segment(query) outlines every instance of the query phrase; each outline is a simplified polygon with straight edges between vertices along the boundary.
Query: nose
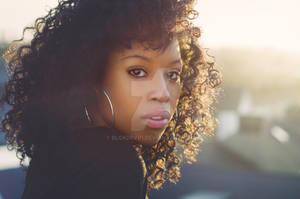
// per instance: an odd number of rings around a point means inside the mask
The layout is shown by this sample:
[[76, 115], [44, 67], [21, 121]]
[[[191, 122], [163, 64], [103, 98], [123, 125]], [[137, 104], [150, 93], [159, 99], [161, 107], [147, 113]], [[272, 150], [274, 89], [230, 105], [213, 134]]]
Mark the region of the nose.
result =
[[152, 80], [152, 86], [153, 86], [151, 90], [151, 97], [150, 95], [151, 100], [154, 100], [162, 102], [168, 102], [170, 98], [170, 95], [168, 90], [167, 81], [165, 77], [164, 78], [164, 73], [161, 71], [157, 71]]

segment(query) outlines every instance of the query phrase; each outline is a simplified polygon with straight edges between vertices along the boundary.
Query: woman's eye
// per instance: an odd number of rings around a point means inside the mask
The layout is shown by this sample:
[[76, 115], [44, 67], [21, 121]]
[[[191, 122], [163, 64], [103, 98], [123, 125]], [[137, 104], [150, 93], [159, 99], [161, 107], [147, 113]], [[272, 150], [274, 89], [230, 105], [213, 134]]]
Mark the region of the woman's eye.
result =
[[173, 71], [172, 73], [171, 71], [170, 79], [176, 81], [177, 81], [177, 80], [179, 76], [179, 72], [175, 71]]
[[143, 77], [146, 76], [143, 74], [147, 73], [143, 70], [145, 69], [137, 68], [135, 69], [134, 69], [127, 71], [131, 74], [130, 75], [136, 76], [134, 77], [140, 77], [138, 78]]

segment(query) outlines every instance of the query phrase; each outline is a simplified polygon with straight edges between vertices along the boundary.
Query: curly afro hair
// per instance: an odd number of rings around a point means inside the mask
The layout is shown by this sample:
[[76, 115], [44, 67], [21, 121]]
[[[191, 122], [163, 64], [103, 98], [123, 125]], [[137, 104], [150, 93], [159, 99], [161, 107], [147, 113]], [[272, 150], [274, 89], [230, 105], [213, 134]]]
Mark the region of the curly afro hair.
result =
[[[74, 116], [82, 115], [78, 107], [82, 101], [92, 97], [89, 90], [90, 85], [98, 84], [103, 77], [108, 54], [117, 47], [130, 48], [131, 41], [147, 42], [151, 48], [165, 48], [174, 37], [178, 38], [183, 65], [181, 76], [181, 92], [177, 108], [178, 116], [171, 119], [159, 142], [152, 146], [135, 145], [143, 159], [147, 169], [148, 191], [152, 188], [157, 189], [162, 187], [167, 178], [170, 182], [177, 183], [180, 177], [180, 165], [184, 158], [190, 163], [195, 162], [203, 136], [213, 135], [215, 123], [213, 104], [216, 98], [222, 78], [220, 73], [215, 67], [215, 62], [205, 49], [200, 46], [198, 39], [201, 35], [200, 27], [195, 27], [192, 21], [198, 16], [198, 12], [194, 10], [195, 0], [61, 0], [55, 8], [49, 10], [48, 15], [36, 19], [33, 26], [24, 28], [22, 38], [12, 43], [5, 55], [9, 76], [1, 102], [9, 104], [11, 108], [6, 114], [1, 124], [9, 147], [16, 150], [22, 167], [26, 156], [31, 158], [43, 148], [50, 151], [55, 150], [55, 146], [64, 136], [65, 129], [77, 123], [81, 119]], [[26, 30], [32, 30], [34, 34], [30, 43], [23, 42]]]

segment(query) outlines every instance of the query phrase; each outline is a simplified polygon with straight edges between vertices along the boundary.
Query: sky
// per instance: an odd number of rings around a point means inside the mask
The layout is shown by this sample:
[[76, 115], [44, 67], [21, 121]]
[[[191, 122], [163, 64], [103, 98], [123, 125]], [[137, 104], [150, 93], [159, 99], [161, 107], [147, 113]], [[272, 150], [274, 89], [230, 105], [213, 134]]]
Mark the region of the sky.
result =
[[[199, 13], [199, 17], [195, 22], [202, 30], [201, 42], [204, 46], [209, 48], [232, 47], [271, 48], [300, 53], [300, 41], [299, 37], [300, 33], [300, 12], [296, 9], [300, 8], [300, 0], [198, 0], [196, 8]], [[4, 38], [8, 40], [17, 39], [21, 37], [23, 27], [32, 24], [35, 18], [46, 14], [49, 9], [57, 5], [57, 0], [28, 0], [24, 1], [18, 0], [0, 0], [0, 39]]]
[[299, 13], [300, 4], [300, 0], [198, 0], [197, 10], [199, 11], [199, 15], [197, 23], [202, 28], [203, 34], [203, 41], [211, 47], [230, 46], [243, 46], [265, 48], [275, 48], [290, 51], [295, 51], [300, 53], [300, 11]]

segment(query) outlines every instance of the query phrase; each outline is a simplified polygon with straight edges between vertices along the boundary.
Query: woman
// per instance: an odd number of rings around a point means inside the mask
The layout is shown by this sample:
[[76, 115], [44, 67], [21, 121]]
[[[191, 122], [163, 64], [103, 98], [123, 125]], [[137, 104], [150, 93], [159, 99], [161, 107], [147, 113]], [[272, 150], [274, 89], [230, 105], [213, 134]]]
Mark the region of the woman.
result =
[[215, 120], [212, 114], [212, 106], [221, 77], [197, 40], [200, 36], [200, 29], [193, 26], [192, 20], [199, 14], [193, 8], [195, 1], [189, 0], [64, 0], [44, 17], [37, 19], [33, 27], [25, 28], [34, 30], [34, 36], [30, 44], [12, 45], [6, 54], [10, 78], [5, 87], [5, 93], [1, 101], [12, 105], [2, 122], [8, 144], [12, 149], [16, 149], [22, 164], [25, 158], [29, 157], [31, 161], [27, 171], [25, 188], [22, 198], [142, 198], [146, 198], [150, 189], [158, 189], [168, 180], [174, 183], [178, 182], [180, 175], [179, 167], [184, 157], [188, 163], [194, 162], [202, 139], [200, 134], [209, 135], [213, 132]]

